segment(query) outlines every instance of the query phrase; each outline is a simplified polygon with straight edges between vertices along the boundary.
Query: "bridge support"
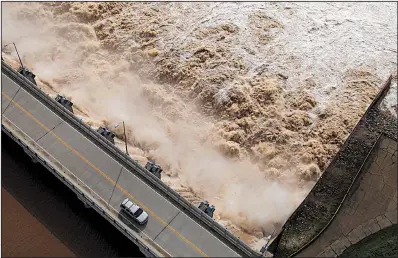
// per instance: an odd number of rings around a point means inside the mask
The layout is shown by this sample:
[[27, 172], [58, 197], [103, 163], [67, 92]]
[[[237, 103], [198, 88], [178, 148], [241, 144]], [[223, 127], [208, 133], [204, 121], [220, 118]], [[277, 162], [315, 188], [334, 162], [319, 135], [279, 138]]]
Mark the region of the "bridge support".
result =
[[85, 198], [79, 194], [77, 194], [78, 199], [82, 201], [84, 205], [85, 208], [91, 208], [91, 206], [87, 203], [87, 199], [86, 201]]
[[30, 149], [25, 146], [23, 148], [25, 152], [31, 159], [33, 163], [37, 163], [38, 161], [36, 156]]
[[164, 250], [154, 247], [153, 244], [147, 243], [148, 240], [144, 239], [138, 234], [136, 232], [127, 230], [128, 226], [124, 225], [124, 223], [116, 218], [108, 211], [103, 203], [95, 204], [91, 205], [90, 199], [92, 199], [91, 195], [84, 196], [80, 191], [80, 186], [73, 184], [68, 180], [66, 180], [64, 171], [59, 171], [60, 166], [52, 164], [53, 162], [47, 161], [48, 155], [35, 146], [33, 141], [28, 144], [36, 147], [27, 147], [27, 144], [22, 140], [20, 134], [15, 133], [15, 129], [7, 119], [3, 117], [3, 121], [1, 123], [1, 130], [21, 147], [27, 155], [31, 158], [33, 162], [38, 163], [42, 165], [68, 187], [71, 191], [75, 193], [80, 200], [82, 201], [86, 208], [92, 208], [105, 219], [110, 223], [135, 244], [137, 245], [145, 257], [170, 257], [170, 255]]

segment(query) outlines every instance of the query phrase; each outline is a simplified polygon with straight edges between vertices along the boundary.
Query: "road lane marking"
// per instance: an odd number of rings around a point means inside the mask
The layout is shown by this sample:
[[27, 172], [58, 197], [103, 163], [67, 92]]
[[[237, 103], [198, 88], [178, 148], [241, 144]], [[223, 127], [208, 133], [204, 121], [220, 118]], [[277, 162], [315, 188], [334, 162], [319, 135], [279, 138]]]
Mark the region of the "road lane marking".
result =
[[117, 184], [116, 185], [117, 188], [127, 196], [133, 200], [139, 205], [143, 208], [152, 216], [156, 219], [162, 224], [175, 234], [194, 249], [205, 257], [209, 256], [186, 238], [157, 215], [146, 206], [129, 193], [127, 191], [114, 181], [102, 171], [99, 169], [82, 155], [64, 141], [36, 118], [29, 112], [13, 100], [5, 93], [2, 90], [2, 95], [11, 102], [40, 126], [47, 131], [52, 135], [63, 145], [74, 153], [96, 171], [106, 179], [113, 185]]
[[[58, 163], [62, 166], [62, 169], [64, 169], [74, 177], [78, 180], [77, 185], [81, 184], [84, 188], [90, 189], [89, 193], [92, 193], [98, 197], [93, 197], [94, 199], [97, 198], [105, 203], [107, 203], [103, 198], [85, 183], [65, 166], [61, 164], [61, 162], [36, 142], [20, 128], [16, 125], [7, 117], [5, 117], [7, 122], [10, 123], [11, 127], [15, 127], [15, 128], [23, 133], [28, 139], [24, 138], [29, 142], [28, 138], [29, 139], [35, 143], [33, 148], [39, 151], [41, 150], [42, 151], [50, 157], [52, 159], [45, 158], [51, 161], [51, 159]], [[138, 233], [136, 233], [142, 237], [141, 234], [142, 234], [146, 237], [145, 240], [148, 240], [152, 242], [156, 245], [157, 245], [151, 238], [142, 231]], [[119, 213], [118, 209], [117, 211], [113, 206], [111, 206], [107, 209], [112, 209], [114, 212]], [[130, 219], [122, 214], [120, 214], [124, 219], [128, 220]], [[136, 226], [131, 223], [130, 222], [135, 229], [139, 230]], [[170, 256], [166, 251], [162, 249], [163, 250], [161, 251], [166, 253]], [[72, 182], [74, 180], [72, 179], [67, 179]], [[65, 176], [70, 177], [70, 174]], [[38, 149], [34, 148], [37, 146]], [[7, 130], [11, 130], [13, 129], [9, 129]], [[134, 229], [131, 230], [135, 231]], [[29, 143], [24, 143], [27, 144]]]

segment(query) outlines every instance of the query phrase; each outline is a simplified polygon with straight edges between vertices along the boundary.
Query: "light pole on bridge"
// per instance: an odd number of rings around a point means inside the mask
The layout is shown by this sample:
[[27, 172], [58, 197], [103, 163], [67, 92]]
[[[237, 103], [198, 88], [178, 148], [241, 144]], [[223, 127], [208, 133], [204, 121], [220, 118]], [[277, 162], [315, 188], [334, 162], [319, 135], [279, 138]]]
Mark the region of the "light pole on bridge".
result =
[[126, 154], [129, 155], [127, 145], [127, 140], [125, 128], [125, 124], [123, 120], [122, 122], [119, 122], [119, 123], [114, 125], [114, 128], [117, 128], [120, 124], [120, 123], [124, 124], [123, 125], [124, 138], [125, 142]]

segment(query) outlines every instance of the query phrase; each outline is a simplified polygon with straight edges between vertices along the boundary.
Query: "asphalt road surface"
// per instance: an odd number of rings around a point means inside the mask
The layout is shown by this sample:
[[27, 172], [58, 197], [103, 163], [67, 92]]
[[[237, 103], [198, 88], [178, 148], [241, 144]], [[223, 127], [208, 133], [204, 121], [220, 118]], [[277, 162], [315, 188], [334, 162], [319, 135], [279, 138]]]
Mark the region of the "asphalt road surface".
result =
[[2, 74], [2, 108], [3, 116], [8, 119], [18, 128], [29, 136], [30, 140], [35, 142], [49, 153], [53, 159], [65, 166], [69, 172], [79, 179], [112, 207], [115, 211], [120, 210], [119, 206], [123, 199], [128, 197], [136, 202], [147, 211], [150, 217], [146, 225], [131, 228], [143, 237], [152, 239], [156, 243], [173, 256], [201, 256], [238, 257], [238, 254], [180, 210], [133, 174], [127, 170], [116, 161], [55, 114], [4, 74]]
[[18, 144], [9, 138], [6, 134], [2, 132], [1, 137], [2, 216], [2, 256], [27, 257], [27, 256], [68, 257], [74, 255], [80, 257], [116, 257], [125, 256], [144, 257], [137, 247], [115, 228], [92, 209], [86, 209], [81, 201], [77, 199], [76, 195], [45, 168], [38, 163], [34, 164]]

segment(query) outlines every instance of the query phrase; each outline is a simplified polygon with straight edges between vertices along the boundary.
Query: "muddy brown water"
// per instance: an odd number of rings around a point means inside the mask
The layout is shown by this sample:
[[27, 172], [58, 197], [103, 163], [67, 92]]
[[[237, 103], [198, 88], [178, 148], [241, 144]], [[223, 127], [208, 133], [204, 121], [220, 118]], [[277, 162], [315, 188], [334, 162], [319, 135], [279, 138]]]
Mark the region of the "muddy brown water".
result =
[[2, 218], [2, 256], [14, 257], [17, 256], [46, 256], [44, 257], [54, 256], [75, 257], [75, 254], [55, 236], [13, 197], [9, 192], [2, 188], [2, 205], [3, 209]]
[[80, 2], [46, 3], [2, 3], [2, 40], [10, 46], [2, 48], [4, 58], [15, 61], [16, 68], [20, 66], [12, 41], [17, 45], [23, 63], [35, 73], [38, 86], [51, 95], [64, 94], [85, 114], [84, 121], [96, 126], [125, 122], [128, 141], [133, 147], [136, 158], [145, 164], [147, 159], [153, 159], [164, 168], [164, 182], [196, 206], [204, 199], [216, 206], [215, 220], [252, 247], [260, 250], [266, 236], [281, 226], [301, 203], [348, 135], [377, 91], [379, 84], [391, 73], [396, 74], [397, 65], [396, 58], [397, 5], [393, 3], [218, 3], [130, 3], [126, 2], [100, 3]]
[[99, 257], [114, 257], [127, 256], [144, 257], [137, 247], [102, 217], [91, 209], [86, 209], [73, 193], [41, 165], [32, 163], [30, 159], [18, 145], [2, 132], [1, 152], [2, 218], [1, 236], [2, 246], [2, 256], [13, 257], [41, 256], [50, 257], [94, 256]]

